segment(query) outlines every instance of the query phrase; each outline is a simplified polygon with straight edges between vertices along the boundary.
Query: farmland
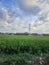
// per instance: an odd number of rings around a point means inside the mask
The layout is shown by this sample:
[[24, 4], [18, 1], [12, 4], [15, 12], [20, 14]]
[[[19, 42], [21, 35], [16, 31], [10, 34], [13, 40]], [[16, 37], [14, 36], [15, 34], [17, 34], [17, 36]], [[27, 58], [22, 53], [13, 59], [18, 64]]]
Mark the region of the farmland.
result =
[[[32, 57], [36, 57], [38, 56], [41, 57], [39, 56], [45, 57], [49, 57], [49, 36], [31, 36], [17, 35], [0, 35], [0, 58], [4, 58], [10, 60], [8, 59], [13, 59], [18, 60], [18, 59], [20, 56], [22, 60], [22, 58], [29, 59]], [[20, 60], [20, 59], [19, 58], [19, 60]]]

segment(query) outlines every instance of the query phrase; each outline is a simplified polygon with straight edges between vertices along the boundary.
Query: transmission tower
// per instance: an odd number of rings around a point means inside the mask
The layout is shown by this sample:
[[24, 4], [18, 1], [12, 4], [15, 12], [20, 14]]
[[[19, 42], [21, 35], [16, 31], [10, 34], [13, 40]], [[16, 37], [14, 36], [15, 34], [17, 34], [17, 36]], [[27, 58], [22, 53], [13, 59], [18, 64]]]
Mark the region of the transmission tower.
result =
[[29, 36], [30, 34], [31, 28], [31, 24], [29, 24]]

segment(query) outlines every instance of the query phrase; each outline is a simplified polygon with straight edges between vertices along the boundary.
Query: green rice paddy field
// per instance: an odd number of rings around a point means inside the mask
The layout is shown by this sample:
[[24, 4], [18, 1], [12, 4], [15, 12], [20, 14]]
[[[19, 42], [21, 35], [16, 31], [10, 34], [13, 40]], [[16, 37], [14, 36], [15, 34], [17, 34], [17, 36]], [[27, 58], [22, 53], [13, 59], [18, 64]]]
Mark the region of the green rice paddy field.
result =
[[0, 53], [3, 53], [1, 52], [10, 54], [17, 53], [15, 54], [21, 53], [25, 53], [26, 52], [32, 54], [38, 54], [40, 52], [45, 53], [49, 53], [49, 36], [24, 36], [10, 35], [0, 35]]
[[49, 36], [32, 36], [18, 35], [0, 35], [0, 59], [3, 59], [1, 60], [0, 61], [1, 61], [5, 59], [6, 60], [7, 59], [8, 60], [12, 59], [11, 60], [13, 59], [18, 60], [19, 59], [20, 61], [20, 57], [22, 60], [23, 58], [28, 59], [30, 59], [33, 55], [34, 57], [38, 56], [49, 57]]

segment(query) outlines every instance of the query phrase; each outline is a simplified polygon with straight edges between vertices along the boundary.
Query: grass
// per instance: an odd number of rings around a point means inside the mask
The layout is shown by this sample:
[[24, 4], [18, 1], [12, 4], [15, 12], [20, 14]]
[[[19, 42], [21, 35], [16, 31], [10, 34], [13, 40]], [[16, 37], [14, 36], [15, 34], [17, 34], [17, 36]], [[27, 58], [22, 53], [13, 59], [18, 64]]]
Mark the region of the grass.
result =
[[[13, 64], [14, 61], [15, 65], [24, 65], [27, 60], [31, 60], [33, 58], [40, 57], [40, 56], [48, 58], [46, 57], [49, 57], [49, 36], [31, 36], [17, 35], [0, 35], [0, 62], [4, 62], [9, 63], [6, 65], [10, 65], [11, 62]], [[1, 63], [0, 65], [2, 65]], [[42, 54], [42, 55], [41, 56], [41, 54]], [[15, 64], [15, 62], [16, 62], [16, 63]]]
[[25, 53], [26, 52], [32, 54], [38, 54], [42, 52], [43, 53], [49, 53], [49, 36], [23, 36], [9, 35], [0, 35], [0, 53], [3, 53], [1, 52], [6, 53], [12, 54], [10, 53], [17, 53], [15, 54], [20, 53]]

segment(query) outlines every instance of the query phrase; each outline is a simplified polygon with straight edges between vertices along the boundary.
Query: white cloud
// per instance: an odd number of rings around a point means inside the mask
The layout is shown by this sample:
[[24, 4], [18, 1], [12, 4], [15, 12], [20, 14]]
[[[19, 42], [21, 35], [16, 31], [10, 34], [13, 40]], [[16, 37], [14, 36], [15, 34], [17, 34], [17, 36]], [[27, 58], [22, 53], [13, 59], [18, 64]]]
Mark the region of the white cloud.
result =
[[35, 5], [37, 5], [37, 0], [20, 0], [23, 6], [27, 7], [31, 7]]
[[0, 8], [0, 21], [7, 21], [9, 18], [8, 11], [4, 8]]
[[37, 2], [39, 0], [18, 0], [19, 6], [25, 13], [31, 15], [31, 14], [34, 15], [39, 14], [37, 13], [41, 10], [40, 9]]
[[[0, 7], [0, 28], [1, 26], [0, 30], [1, 32], [1, 30], [4, 31], [9, 28], [6, 27], [9, 27], [8, 21], [10, 17], [7, 10], [6, 9], [2, 7], [1, 9]], [[3, 27], [5, 28], [2, 28]]]
[[19, 17], [16, 17], [13, 21], [13, 23], [11, 23], [13, 27], [11, 27], [11, 30], [14, 30], [16, 32], [25, 32], [29, 29], [24, 27], [27, 25], [23, 24], [26, 22], [24, 20]]
[[43, 23], [45, 24], [39, 25], [36, 27], [35, 28], [32, 32], [35, 31], [33, 32], [42, 33], [49, 33], [49, 23]]
[[7, 21], [9, 20], [10, 16], [8, 15], [8, 11], [4, 8], [0, 8], [0, 25], [5, 26], [7, 25]]
[[18, 32], [22, 32], [23, 30], [23, 33], [26, 29], [23, 28], [24, 26], [25, 21], [19, 17], [10, 17], [8, 10], [7, 10], [4, 8], [0, 8], [0, 15], [1, 13], [0, 18], [0, 31], [3, 32], [11, 32], [15, 33]]
[[[15, 11], [15, 8], [18, 10], [16, 12], [18, 16], [16, 16], [16, 13], [15, 16], [12, 16], [11, 18], [7, 9], [4, 8], [0, 8], [0, 27], [4, 27], [4, 28], [2, 28], [3, 31], [6, 31], [6, 32], [28, 32], [29, 30], [28, 30], [28, 24], [31, 23], [31, 32], [38, 32], [38, 33], [48, 33], [49, 32], [49, 4], [48, 3], [49, 0], [46, 1], [46, 0], [45, 1], [43, 0], [41, 1], [41, 0], [18, 0], [18, 3], [19, 3], [19, 8], [17, 7], [17, 8], [15, 6], [14, 11]], [[19, 10], [21, 10], [21, 12]], [[20, 14], [22, 15], [20, 16]], [[0, 29], [0, 31], [2, 30]], [[19, 16], [18, 13], [19, 13]], [[25, 13], [23, 14], [23, 13]], [[25, 14], [25, 16], [24, 15]], [[25, 17], [27, 17], [25, 18]], [[28, 14], [29, 14], [29, 15]], [[28, 15], [28, 16], [27, 15]], [[22, 16], [22, 17], [21, 16]], [[25, 20], [26, 19], [26, 20]]]
[[49, 16], [47, 16], [49, 12], [49, 2], [48, 4], [49, 0], [18, 0], [20, 7], [26, 14], [29, 14], [29, 18], [31, 14], [32, 15], [39, 17], [37, 16], [42, 17], [40, 19], [44, 21], [45, 21], [45, 18], [49, 19], [48, 18]]

